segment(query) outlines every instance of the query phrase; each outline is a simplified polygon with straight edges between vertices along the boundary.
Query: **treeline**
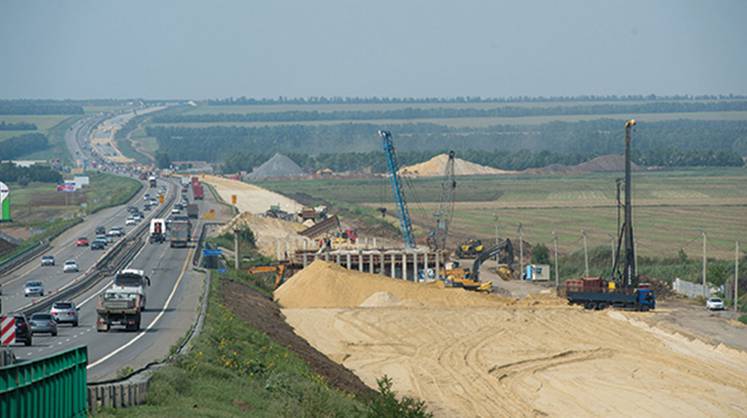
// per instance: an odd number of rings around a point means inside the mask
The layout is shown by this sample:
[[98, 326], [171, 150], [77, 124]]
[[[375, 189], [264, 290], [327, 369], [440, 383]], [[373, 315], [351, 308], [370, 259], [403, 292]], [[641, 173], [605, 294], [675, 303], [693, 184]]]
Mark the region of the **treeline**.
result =
[[[353, 124], [317, 125], [288, 125], [257, 127], [238, 127], [214, 126], [203, 128], [172, 126], [147, 126], [147, 134], [156, 138], [161, 152], [165, 153], [173, 160], [202, 160], [219, 163], [240, 152], [271, 154], [276, 152], [318, 154], [381, 152], [381, 143], [376, 133], [378, 129], [386, 128], [392, 131], [398, 152], [445, 150], [467, 151], [472, 150], [502, 153], [513, 153], [524, 150], [536, 153], [543, 151], [563, 155], [601, 155], [623, 153], [623, 120], [600, 119], [592, 121], [556, 122], [538, 125], [499, 125], [483, 128], [451, 128], [441, 125], [420, 123], [395, 125]], [[662, 150], [697, 151], [721, 151], [747, 156], [747, 121], [713, 121], [681, 120], [641, 123], [634, 130], [634, 147], [635, 151], [656, 153]]]
[[51, 114], [60, 115], [72, 115], [84, 113], [83, 107], [77, 104], [67, 103], [63, 101], [37, 100], [27, 100], [0, 100], [0, 115], [47, 115]]
[[12, 159], [41, 150], [45, 149], [49, 146], [48, 139], [45, 135], [38, 133], [32, 133], [10, 138], [1, 142], [0, 143], [0, 160], [8, 160]]
[[35, 124], [27, 122], [10, 122], [0, 121], [0, 131], [30, 131], [37, 130], [37, 126]]
[[[500, 169], [518, 171], [534, 168], [540, 168], [555, 164], [569, 166], [580, 164], [599, 156], [593, 153], [581, 154], [562, 154], [545, 151], [535, 152], [524, 150], [510, 153], [497, 151], [488, 152], [479, 150], [464, 150], [457, 153], [457, 158]], [[328, 153], [313, 155], [298, 153], [288, 153], [287, 156], [309, 173], [322, 169], [329, 168], [336, 172], [355, 171], [370, 171], [376, 173], [386, 172], [387, 166], [383, 152], [372, 151], [365, 153]], [[725, 167], [730, 166], [741, 167], [743, 163], [742, 158], [734, 153], [707, 151], [674, 152], [663, 149], [656, 151], [636, 152], [632, 157], [636, 164], [643, 166], [676, 167], [709, 166]], [[238, 152], [223, 160], [222, 172], [229, 173], [244, 171], [249, 172], [271, 158], [273, 154], [263, 153]], [[446, 149], [435, 151], [414, 151], [398, 153], [398, 160], [402, 166], [414, 164], [428, 160], [439, 154], [448, 152]]]
[[461, 118], [506, 117], [585, 115], [622, 114], [742, 111], [747, 110], [747, 101], [718, 101], [716, 102], [656, 102], [637, 104], [606, 104], [535, 107], [504, 106], [493, 108], [416, 108], [410, 107], [401, 109], [381, 110], [296, 111], [244, 113], [194, 114], [172, 114], [153, 117], [155, 123], [176, 123], [199, 122], [204, 123], [227, 122], [296, 122], [319, 121], [370, 120], [393, 120]]
[[208, 100], [208, 105], [264, 105], [287, 104], [380, 104], [415, 103], [419, 104], [430, 103], [510, 103], [531, 102], [535, 103], [550, 102], [567, 102], [571, 101], [582, 102], [616, 101], [649, 101], [664, 100], [668, 101], [683, 100], [716, 100], [747, 99], [747, 96], [739, 95], [681, 95], [661, 96], [651, 95], [590, 95], [568, 96], [553, 96], [549, 97], [539, 96], [490, 97], [470, 96], [413, 98], [381, 97], [345, 97], [337, 96], [329, 97], [319, 96], [290, 98], [282, 96], [275, 98], [249, 98], [242, 96]]
[[39, 165], [33, 165], [29, 167], [20, 167], [8, 162], [0, 163], [0, 179], [5, 182], [17, 182], [21, 183], [36, 182], [49, 182], [60, 183], [62, 180], [62, 175], [58, 172], [47, 166]]

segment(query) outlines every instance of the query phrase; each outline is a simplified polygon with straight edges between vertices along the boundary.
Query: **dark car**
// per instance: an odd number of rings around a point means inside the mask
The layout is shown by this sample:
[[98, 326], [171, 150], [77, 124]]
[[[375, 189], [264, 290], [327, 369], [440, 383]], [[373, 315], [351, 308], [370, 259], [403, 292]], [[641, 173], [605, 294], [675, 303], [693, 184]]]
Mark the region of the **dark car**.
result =
[[106, 234], [106, 228], [102, 226], [97, 226], [95, 230], [95, 234], [98, 235]]
[[27, 320], [24, 314], [18, 313], [14, 315], [16, 330], [16, 343], [24, 343], [25, 346], [32, 346], [32, 332]]
[[96, 239], [91, 243], [90, 248], [92, 250], [103, 250], [106, 248], [107, 242], [103, 240], [99, 239]]
[[29, 320], [32, 334], [44, 333], [48, 333], [53, 336], [57, 336], [57, 323], [51, 314], [47, 313], [36, 313], [31, 316]]

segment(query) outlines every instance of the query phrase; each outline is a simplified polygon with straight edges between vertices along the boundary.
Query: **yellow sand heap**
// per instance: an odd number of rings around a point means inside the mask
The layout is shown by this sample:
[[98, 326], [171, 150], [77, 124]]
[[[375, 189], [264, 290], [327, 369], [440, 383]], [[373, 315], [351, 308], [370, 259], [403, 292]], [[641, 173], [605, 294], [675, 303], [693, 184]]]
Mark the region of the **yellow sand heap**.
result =
[[[424, 177], [443, 176], [448, 159], [448, 154], [440, 154], [427, 161], [420, 163], [404, 167], [400, 170], [400, 174], [418, 177]], [[512, 174], [516, 171], [510, 171], [484, 166], [457, 158], [455, 158], [454, 167], [455, 175], [459, 176], [476, 175]]]

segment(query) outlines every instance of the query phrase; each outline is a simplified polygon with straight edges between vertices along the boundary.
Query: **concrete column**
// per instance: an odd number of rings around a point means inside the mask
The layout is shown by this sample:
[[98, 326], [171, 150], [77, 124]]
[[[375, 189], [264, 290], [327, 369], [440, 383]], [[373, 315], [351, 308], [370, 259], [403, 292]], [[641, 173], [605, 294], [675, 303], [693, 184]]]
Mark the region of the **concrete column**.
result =
[[351, 269], [352, 266], [351, 261], [351, 254], [349, 252], [346, 254], [347, 258], [347, 269]]
[[363, 272], [364, 262], [364, 257], [363, 252], [359, 250], [358, 255], [358, 268], [360, 272]]
[[369, 253], [369, 273], [374, 274], [375, 274], [374, 267], [375, 264], [374, 259], [374, 255], [373, 253]]
[[443, 254], [439, 251], [437, 251], [435, 255], [435, 262], [436, 278], [438, 278], [438, 276], [440, 273], [440, 264], [441, 254]]
[[404, 252], [402, 254], [402, 264], [403, 280], [407, 280], [408, 278], [407, 265], [407, 254], [408, 253]]
[[390, 274], [391, 278], [395, 278], [396, 277], [395, 272], [396, 272], [395, 259], [395, 255], [394, 253], [390, 253], [390, 258], [391, 270]]
[[336, 264], [341, 265], [340, 259], [341, 257], [340, 258], [340, 254], [339, 252], [335, 254], [335, 257], [336, 261], [335, 259]]
[[427, 250], [424, 254], [424, 268], [423, 266], [424, 274], [424, 275], [427, 280], [427, 271], [429, 267], [428, 264], [429, 260], [428, 259], [428, 252]]
[[304, 268], [306, 267], [308, 263], [307, 259], [308, 255], [305, 251], [303, 254], [303, 263], [302, 263]]
[[378, 254], [380, 258], [380, 273], [381, 275], [385, 275], [385, 267], [384, 256], [383, 252], [379, 251], [378, 250]]

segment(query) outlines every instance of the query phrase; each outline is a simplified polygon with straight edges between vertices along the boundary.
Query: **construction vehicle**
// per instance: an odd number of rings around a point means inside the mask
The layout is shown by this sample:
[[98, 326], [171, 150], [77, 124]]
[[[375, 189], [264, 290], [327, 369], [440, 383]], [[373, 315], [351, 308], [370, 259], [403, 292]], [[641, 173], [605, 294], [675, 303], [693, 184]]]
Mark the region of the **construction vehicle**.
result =
[[174, 219], [171, 223], [169, 229], [169, 239], [171, 248], [182, 247], [187, 247], [191, 239], [192, 230], [191, 229], [191, 224], [188, 219]]
[[150, 285], [150, 280], [142, 270], [126, 269], [117, 273], [112, 286], [99, 296], [96, 307], [97, 313], [96, 327], [98, 332], [108, 332], [112, 325], [123, 325], [129, 331], [136, 331], [140, 329], [141, 315], [146, 305], [145, 287]]
[[[471, 271], [471, 279], [479, 282], [480, 278], [480, 269], [482, 264], [490, 258], [497, 257], [498, 269], [498, 274], [505, 280], [505, 275], [512, 276], [513, 274], [513, 262], [514, 258], [512, 242], [508, 239], [506, 239], [490, 249], [483, 251], [477, 257], [473, 263]], [[501, 274], [502, 270], [507, 273]]]
[[[631, 132], [637, 121], [631, 119], [625, 123], [625, 156], [624, 205], [620, 200], [620, 181], [617, 182], [618, 220], [618, 234], [613, 267], [608, 281], [601, 278], [586, 278], [579, 280], [566, 280], [566, 296], [569, 303], [582, 305], [587, 309], [603, 309], [610, 306], [643, 311], [655, 309], [656, 301], [655, 292], [646, 284], [640, 284], [637, 272], [632, 221], [632, 187], [631, 164]], [[621, 258], [621, 252], [625, 252], [622, 258], [622, 269], [619, 265]], [[624, 213], [621, 225], [620, 208]]]
[[287, 263], [281, 263], [274, 265], [268, 265], [256, 266], [252, 267], [247, 271], [251, 274], [275, 273], [274, 289], [277, 289], [285, 280], [285, 276], [287, 268]]
[[151, 220], [150, 224], [149, 233], [149, 241], [152, 245], [152, 243], [161, 243], [165, 241], [166, 223], [164, 219], [156, 218]]
[[458, 258], [465, 259], [477, 258], [484, 250], [484, 246], [480, 240], [476, 239], [470, 239], [459, 244], [456, 249], [456, 255]]
[[446, 249], [446, 241], [448, 234], [448, 229], [453, 217], [454, 209], [454, 203], [456, 184], [454, 163], [455, 165], [455, 151], [449, 151], [448, 158], [444, 173], [444, 177], [441, 186], [441, 196], [438, 210], [434, 214], [436, 220], [436, 224], [433, 230], [428, 233], [427, 242], [430, 249], [436, 251]]
[[493, 287], [492, 281], [482, 282], [473, 279], [470, 271], [461, 267], [458, 262], [453, 262], [442, 269], [439, 273], [447, 287], [456, 287], [474, 291], [490, 293]]
[[416, 248], [416, 243], [413, 233], [412, 224], [409, 212], [402, 188], [402, 182], [399, 173], [399, 166], [390, 131], [377, 131], [382, 139], [383, 148], [386, 157], [390, 180], [395, 202], [398, 208], [400, 221], [400, 227], [404, 242], [405, 248]]

